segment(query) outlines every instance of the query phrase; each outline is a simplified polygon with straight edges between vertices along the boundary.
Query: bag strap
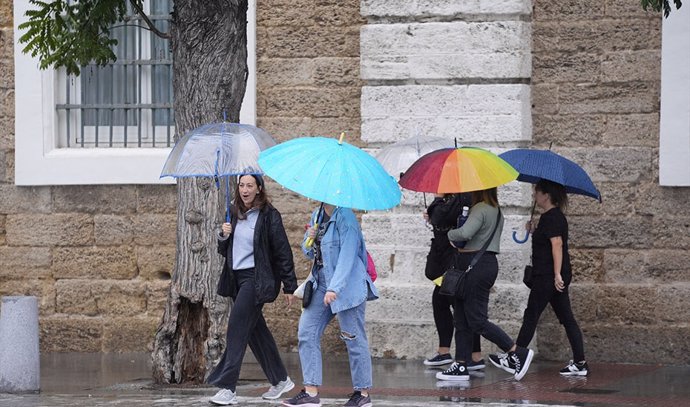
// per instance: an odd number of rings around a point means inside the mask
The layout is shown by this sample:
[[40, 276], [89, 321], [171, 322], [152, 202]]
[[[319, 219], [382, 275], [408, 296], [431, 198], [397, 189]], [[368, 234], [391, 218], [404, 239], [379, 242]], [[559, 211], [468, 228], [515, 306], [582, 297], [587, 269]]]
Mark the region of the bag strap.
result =
[[500, 221], [501, 212], [499, 207], [498, 210], [495, 225], [491, 234], [487, 241], [484, 244], [480, 251], [476, 253], [467, 269], [464, 273], [468, 273], [476, 264], [482, 256], [488, 247], [494, 236]]

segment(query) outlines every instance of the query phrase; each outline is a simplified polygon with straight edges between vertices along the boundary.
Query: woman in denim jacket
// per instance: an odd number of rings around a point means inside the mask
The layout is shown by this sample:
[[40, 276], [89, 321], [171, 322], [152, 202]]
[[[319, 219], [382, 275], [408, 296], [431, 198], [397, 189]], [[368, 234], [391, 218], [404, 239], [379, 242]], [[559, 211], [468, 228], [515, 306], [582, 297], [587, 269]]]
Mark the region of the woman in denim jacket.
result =
[[[378, 298], [378, 293], [366, 269], [367, 261], [365, 245], [359, 224], [352, 209], [323, 204], [323, 209], [312, 214], [309, 228], [306, 232], [302, 245], [303, 250], [307, 257], [315, 260], [310, 279], [314, 284], [312, 300], [302, 313], [299, 323], [298, 341], [304, 388], [297, 396], [283, 402], [287, 407], [298, 406], [316, 407], [321, 406], [317, 388], [322, 385], [321, 337], [328, 323], [337, 315], [341, 330], [341, 338], [346, 343], [354, 392], [345, 406], [351, 407], [368, 407], [372, 405], [368, 392], [372, 385], [372, 366], [365, 326], [366, 301]], [[315, 240], [313, 245], [306, 245], [309, 239]]]

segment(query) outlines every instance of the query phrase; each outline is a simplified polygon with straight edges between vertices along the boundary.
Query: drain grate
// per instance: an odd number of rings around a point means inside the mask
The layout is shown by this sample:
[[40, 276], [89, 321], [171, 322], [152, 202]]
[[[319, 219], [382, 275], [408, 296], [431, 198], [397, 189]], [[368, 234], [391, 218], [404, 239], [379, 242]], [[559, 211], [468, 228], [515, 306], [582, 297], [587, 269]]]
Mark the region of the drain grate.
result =
[[619, 390], [605, 389], [598, 389], [580, 388], [574, 387], [576, 388], [571, 388], [563, 390], [558, 391], [561, 392], [568, 393], [583, 394], [610, 394], [619, 392]]

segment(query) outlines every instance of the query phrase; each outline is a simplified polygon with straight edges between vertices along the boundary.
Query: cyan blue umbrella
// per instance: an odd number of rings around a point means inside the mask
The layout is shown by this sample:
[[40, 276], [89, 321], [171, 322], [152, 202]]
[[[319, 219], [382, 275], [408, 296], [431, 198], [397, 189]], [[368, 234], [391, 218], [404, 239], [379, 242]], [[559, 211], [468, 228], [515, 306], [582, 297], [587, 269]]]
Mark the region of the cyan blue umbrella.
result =
[[229, 176], [247, 174], [263, 174], [257, 162], [260, 151], [275, 145], [275, 140], [265, 131], [255, 126], [244, 124], [224, 122], [203, 125], [191, 131], [176, 143], [166, 161], [160, 177], [170, 176], [175, 178], [196, 177], [214, 177], [218, 186], [219, 177], [225, 177], [226, 187], [226, 221], [229, 221], [230, 196], [229, 191]]
[[[519, 172], [517, 180], [534, 184], [544, 179], [563, 185], [567, 192], [591, 197], [601, 202], [601, 195], [589, 176], [582, 167], [570, 160], [549, 150], [525, 149], [514, 149], [498, 155]], [[527, 239], [529, 234], [522, 240], [518, 240], [514, 231], [513, 238], [517, 243], [524, 243]]]
[[395, 179], [387, 173], [378, 161], [363, 150], [342, 141], [342, 135], [340, 141], [333, 138], [319, 137], [303, 137], [290, 140], [260, 152], [258, 162], [264, 173], [283, 186], [308, 198], [337, 206], [365, 210], [383, 210], [391, 208], [399, 204], [401, 197], [401, 192]]

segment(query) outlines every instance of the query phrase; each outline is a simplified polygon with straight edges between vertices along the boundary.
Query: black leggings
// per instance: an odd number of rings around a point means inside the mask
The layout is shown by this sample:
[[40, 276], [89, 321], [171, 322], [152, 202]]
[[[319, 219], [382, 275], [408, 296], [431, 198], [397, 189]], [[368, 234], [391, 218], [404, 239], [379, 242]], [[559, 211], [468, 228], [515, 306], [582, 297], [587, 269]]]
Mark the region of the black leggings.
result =
[[530, 293], [527, 306], [524, 312], [523, 322], [516, 342], [518, 346], [527, 347], [531, 341], [537, 328], [537, 324], [542, 313], [549, 303], [560, 322], [564, 327], [573, 353], [573, 361], [578, 362], [585, 360], [583, 340], [582, 334], [577, 322], [572, 312], [567, 286], [563, 292], [559, 292], [554, 288], [554, 275], [538, 275], [533, 278], [533, 284]]
[[[435, 286], [432, 296], [432, 303], [434, 320], [439, 339], [439, 347], [450, 347], [454, 333], [454, 320], [452, 310], [455, 298], [439, 294], [440, 286]], [[481, 353], [481, 343], [479, 334], [475, 334], [473, 338], [473, 352]], [[455, 355], [458, 356], [457, 343]]]

